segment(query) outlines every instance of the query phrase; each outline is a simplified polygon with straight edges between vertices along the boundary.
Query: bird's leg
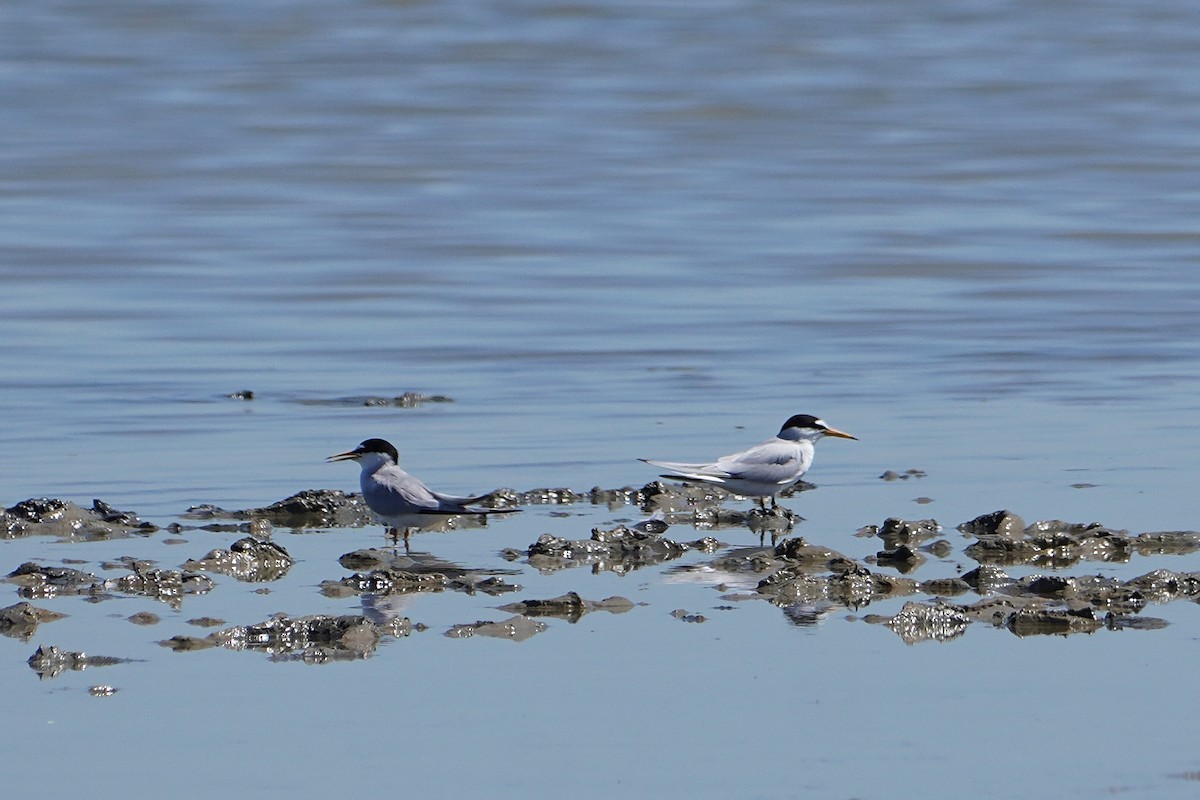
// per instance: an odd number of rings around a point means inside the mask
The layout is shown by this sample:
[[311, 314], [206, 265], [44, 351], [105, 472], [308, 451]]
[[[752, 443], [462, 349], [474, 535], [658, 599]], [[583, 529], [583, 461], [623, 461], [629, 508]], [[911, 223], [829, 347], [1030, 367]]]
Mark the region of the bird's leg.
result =
[[774, 510], [778, 508], [777, 498], [773, 495], [771, 497], [771, 509]]
[[406, 556], [411, 554], [409, 543], [410, 543], [410, 529], [406, 527], [404, 530], [403, 537], [405, 552]]
[[396, 528], [392, 526], [387, 526], [385, 529], [385, 538], [394, 545], [399, 542], [399, 534]]

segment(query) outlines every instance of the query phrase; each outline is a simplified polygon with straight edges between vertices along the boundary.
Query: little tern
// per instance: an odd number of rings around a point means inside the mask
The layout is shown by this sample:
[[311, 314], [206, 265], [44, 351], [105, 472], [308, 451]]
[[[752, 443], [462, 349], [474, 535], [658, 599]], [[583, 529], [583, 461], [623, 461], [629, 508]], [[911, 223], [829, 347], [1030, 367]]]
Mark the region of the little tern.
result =
[[776, 495], [799, 482], [811, 466], [814, 455], [814, 442], [826, 436], [851, 439], [858, 438], [829, 426], [822, 419], [806, 414], [789, 417], [776, 436], [746, 450], [721, 457], [711, 463], [685, 463], [638, 459], [675, 473], [661, 477], [681, 479], [685, 482], [702, 483], [721, 487], [735, 494], [756, 498], [765, 512], [766, 506], [765, 498], [770, 497], [772, 509], [777, 506]]
[[454, 496], [433, 491], [421, 481], [398, 467], [398, 450], [388, 441], [378, 438], [371, 438], [362, 442], [353, 450], [327, 457], [326, 462], [352, 460], [360, 463], [360, 486], [367, 506], [387, 529], [393, 540], [399, 539], [401, 531], [407, 548], [410, 532], [453, 515], [485, 515], [497, 513], [511, 513], [521, 510], [516, 508], [496, 509], [473, 506], [489, 495], [469, 497]]

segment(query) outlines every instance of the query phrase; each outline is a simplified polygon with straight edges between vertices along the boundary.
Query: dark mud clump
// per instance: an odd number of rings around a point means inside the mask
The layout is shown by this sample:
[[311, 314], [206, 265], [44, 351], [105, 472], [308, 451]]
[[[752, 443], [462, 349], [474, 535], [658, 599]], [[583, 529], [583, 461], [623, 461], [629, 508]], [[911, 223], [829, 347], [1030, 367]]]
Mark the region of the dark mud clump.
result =
[[25, 562], [7, 575], [6, 580], [17, 585], [19, 596], [28, 599], [48, 598], [62, 595], [71, 596], [104, 596], [106, 588], [106, 581], [92, 574], [68, 567], [43, 566], [33, 562]]
[[45, 566], [32, 562], [26, 562], [7, 575], [6, 580], [19, 585], [18, 594], [27, 599], [52, 597], [61, 595], [84, 596], [97, 600], [110, 598], [110, 590], [160, 600], [177, 609], [185, 596], [208, 593], [214, 585], [212, 580], [206, 576], [186, 571], [156, 569], [151, 562], [128, 559], [128, 565], [132, 572], [122, 577], [107, 580], [73, 568]]
[[25, 641], [31, 639], [40, 624], [61, 619], [67, 615], [34, 606], [26, 602], [19, 602], [0, 610], [0, 635]]
[[371, 655], [385, 638], [402, 638], [411, 634], [413, 627], [408, 618], [399, 618], [380, 624], [359, 615], [318, 615], [294, 617], [278, 613], [270, 619], [257, 624], [233, 627], [215, 632], [206, 637], [177, 636], [159, 643], [177, 652], [183, 652], [218, 647], [232, 650], [262, 652], [276, 661], [300, 661], [311, 664], [363, 659]]
[[590, 566], [594, 572], [609, 571], [625, 574], [642, 567], [665, 563], [693, 550], [712, 553], [724, 545], [710, 537], [690, 542], [678, 542], [667, 538], [660, 533], [621, 526], [609, 530], [593, 529], [591, 537], [585, 540], [571, 540], [545, 533], [524, 552], [510, 549], [501, 552], [508, 561], [526, 557], [529, 564], [544, 574], [571, 567]]
[[110, 582], [118, 591], [127, 594], [148, 597], [165, 603], [174, 609], [179, 609], [185, 596], [205, 594], [212, 590], [215, 584], [208, 576], [195, 572], [184, 570], [168, 570], [137, 564], [130, 574], [115, 579]]
[[82, 652], [63, 651], [54, 646], [39, 646], [27, 663], [42, 679], [55, 678], [67, 670], [80, 671], [93, 667], [102, 667], [125, 663], [129, 663], [132, 659], [102, 656], [89, 656]]
[[374, 523], [373, 519], [360, 494], [348, 494], [339, 490], [305, 490], [264, 507], [229, 511], [213, 505], [192, 506], [184, 516], [193, 520], [240, 520], [265, 522], [275, 526], [296, 529], [328, 527], [359, 527]]
[[1054, 520], [1037, 522], [1026, 527], [1020, 517], [1007, 511], [997, 511], [962, 524], [958, 528], [964, 535], [977, 539], [965, 551], [967, 556], [981, 564], [1008, 566], [1023, 564], [1060, 570], [1082, 561], [1093, 561], [1122, 563], [1128, 561], [1133, 553], [1163, 545], [1188, 553], [1200, 548], [1200, 535], [1193, 532], [1169, 534], [1146, 534], [1131, 536], [1128, 531], [1110, 529], [1098, 523], [1080, 524]]
[[656, 481], [645, 486], [639, 493], [642, 509], [670, 525], [689, 525], [700, 530], [746, 527], [756, 531], [763, 530], [785, 531], [791, 528], [795, 519], [791, 512], [782, 506], [765, 513], [757, 509], [751, 510], [728, 509], [721, 504], [732, 496], [720, 488], [704, 485], [667, 483]]
[[[869, 560], [876, 568], [799, 537], [787, 538], [774, 547], [741, 548], [704, 563], [688, 565], [667, 573], [671, 579], [710, 582], [731, 600], [764, 599], [779, 607], [796, 624], [813, 624], [837, 608], [857, 610], [883, 600], [923, 594], [932, 596], [928, 601], [910, 600], [892, 617], [866, 615], [867, 622], [883, 623], [908, 643], [951, 640], [961, 637], [974, 622], [1002, 628], [1020, 637], [1090, 633], [1101, 630], [1154, 630], [1166, 625], [1162, 620], [1140, 616], [1148, 604], [1182, 600], [1200, 602], [1200, 574], [1156, 570], [1128, 581], [1097, 575], [1034, 574], [1015, 580], [994, 563], [983, 563], [966, 573], [917, 581], [902, 574], [925, 564], [925, 553], [950, 553], [937, 521], [890, 519], [859, 532], [881, 538], [885, 547]], [[960, 529], [985, 547], [968, 546], [967, 554], [994, 554], [1007, 542], [1007, 553], [1023, 552], [1018, 563], [1055, 566], [1088, 557], [1110, 562], [1117, 553], [1127, 558], [1149, 545], [1186, 550], [1198, 535], [1192, 532], [1144, 534], [1135, 537], [1094, 524], [1079, 525], [1052, 521], [1026, 526], [1017, 516], [1003, 510], [963, 524]], [[948, 598], [978, 596], [976, 602], [954, 602]]]
[[481, 593], [495, 596], [522, 590], [520, 585], [506, 582], [498, 576], [520, 574], [515, 570], [488, 570], [465, 567], [427, 553], [410, 552], [402, 554], [389, 550], [370, 548], [344, 554], [339, 560], [342, 566], [357, 571], [350, 576], [334, 581], [322, 582], [322, 592], [327, 596], [343, 596], [364, 594], [386, 596], [424, 592], [456, 591], [471, 594]]
[[182, 566], [187, 570], [217, 572], [245, 582], [265, 582], [278, 580], [287, 574], [294, 562], [283, 546], [272, 542], [251, 537], [245, 537], [232, 543], [228, 549], [214, 549], [199, 560], [190, 560]]
[[586, 600], [577, 593], [572, 591], [561, 596], [542, 600], [534, 599], [520, 601], [500, 606], [499, 610], [527, 617], [552, 617], [564, 619], [573, 624], [577, 622], [585, 615], [594, 611], [605, 611], [618, 614], [627, 612], [633, 608], [634, 604], [624, 597], [614, 596], [598, 601]]
[[336, 581], [326, 581], [321, 584], [321, 590], [327, 596], [345, 596], [349, 594], [358, 594], [378, 596], [388, 596], [426, 592], [458, 591], [468, 594], [482, 593], [495, 596], [521, 590], [521, 585], [508, 583], [493, 575], [484, 576], [467, 573], [454, 577], [441, 573], [418, 573], [385, 569], [379, 569], [363, 573], [356, 573]]
[[919, 589], [916, 581], [875, 572], [838, 552], [819, 545], [809, 545], [802, 537], [785, 539], [770, 551], [752, 550], [741, 553], [719, 564], [721, 569], [734, 572], [752, 570], [763, 574], [756, 587], [757, 593], [779, 607], [827, 604], [856, 608], [881, 599], [913, 594]]
[[85, 509], [69, 501], [50, 498], [35, 498], [26, 500], [0, 512], [0, 527], [8, 539], [40, 535], [86, 540], [109, 539], [151, 534], [158, 530], [157, 526], [140, 520], [135, 514], [118, 510], [98, 499], [93, 500], [91, 508]]
[[463, 639], [479, 636], [501, 639], [517, 642], [525, 641], [534, 636], [547, 630], [547, 624], [522, 615], [515, 615], [508, 619], [496, 622], [486, 621], [456, 625], [446, 632], [445, 637]]

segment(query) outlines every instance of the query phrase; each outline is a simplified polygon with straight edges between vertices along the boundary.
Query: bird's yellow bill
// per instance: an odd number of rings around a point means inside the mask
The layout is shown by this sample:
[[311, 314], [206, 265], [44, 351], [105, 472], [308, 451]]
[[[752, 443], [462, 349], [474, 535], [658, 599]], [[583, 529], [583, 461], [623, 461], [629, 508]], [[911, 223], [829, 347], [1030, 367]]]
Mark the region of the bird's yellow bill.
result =
[[349, 460], [356, 460], [361, 455], [355, 451], [349, 451], [329, 456], [325, 460], [328, 462], [335, 462]]
[[857, 440], [857, 437], [845, 432], [832, 428], [828, 427], [824, 430], [824, 434], [827, 436]]

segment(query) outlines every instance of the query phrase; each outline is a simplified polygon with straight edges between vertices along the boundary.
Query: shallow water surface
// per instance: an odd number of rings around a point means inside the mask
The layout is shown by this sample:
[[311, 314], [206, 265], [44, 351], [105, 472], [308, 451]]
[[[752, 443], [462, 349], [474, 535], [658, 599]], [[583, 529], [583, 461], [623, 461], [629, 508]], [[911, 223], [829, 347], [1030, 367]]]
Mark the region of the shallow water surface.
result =
[[[820, 443], [810, 490], [784, 502], [804, 518], [792, 532], [895, 578], [897, 569], [870, 563], [881, 543], [854, 533], [890, 517], [938, 520], [950, 549], [913, 573], [918, 580], [954, 577], [977, 567], [955, 525], [996, 510], [1140, 533], [1196, 530], [1194, 424], [1200, 387], [1195, 215], [1200, 65], [1192, 40], [1200, 9], [1181, 0], [1063, 6], [1001, 0], [925, 4], [730, 2], [671, 4], [486, 3], [210, 4], [14, 0], [1, 7], [0, 225], [0, 505], [47, 496], [134, 512], [160, 529], [126, 538], [29, 536], [0, 541], [0, 575], [30, 561], [119, 577], [124, 556], [172, 569], [246, 535], [184, 517], [191, 505], [257, 509], [305, 489], [355, 489], [355, 469], [321, 460], [376, 435], [397, 443], [405, 466], [440, 490], [640, 488], [658, 475], [635, 458], [704, 459], [766, 439], [792, 413], [815, 413], [861, 439]], [[258, 585], [215, 574], [213, 590], [172, 605], [136, 595], [32, 601], [67, 616], [0, 644], [10, 759], [9, 792], [41, 791], [51, 770], [62, 793], [170, 783], [182, 796], [315, 794], [401, 782], [408, 790], [530, 796], [953, 797], [1193, 796], [1200, 756], [1190, 744], [1195, 602], [1152, 604], [1141, 613], [1167, 626], [1023, 637], [977, 622], [952, 641], [909, 644], [870, 617], [896, 616], [908, 597], [878, 598], [865, 607], [775, 607], [746, 587], [703, 582], [706, 564], [759, 541], [747, 527], [667, 529], [677, 541], [713, 535], [725, 546], [623, 574], [585, 566], [548, 573], [500, 555], [551, 534], [576, 540], [647, 516], [639, 506], [538, 503], [483, 527], [416, 535], [412, 549], [522, 585], [501, 597], [453, 591], [407, 594], [399, 611], [418, 627], [353, 661], [318, 664], [220, 648], [174, 653], [157, 642], [212, 632], [189, 619], [251, 626], [275, 615], [364, 614], [361, 598], [323, 594], [321, 582], [345, 578], [341, 555], [385, 543], [379, 527], [274, 528], [270, 536], [297, 560], [283, 579]], [[559, 620], [524, 641], [444, 635], [461, 625], [511, 617], [497, 606], [574, 591], [587, 600], [624, 596], [634, 608]], [[1117, 561], [1006, 568], [1015, 580], [1038, 572], [1130, 580], [1155, 570], [1198, 571], [1195, 555], [1143, 555]], [[39, 679], [26, 662], [39, 645], [129, 660]], [[363, 402], [409, 392], [450, 398], [411, 407]]]

